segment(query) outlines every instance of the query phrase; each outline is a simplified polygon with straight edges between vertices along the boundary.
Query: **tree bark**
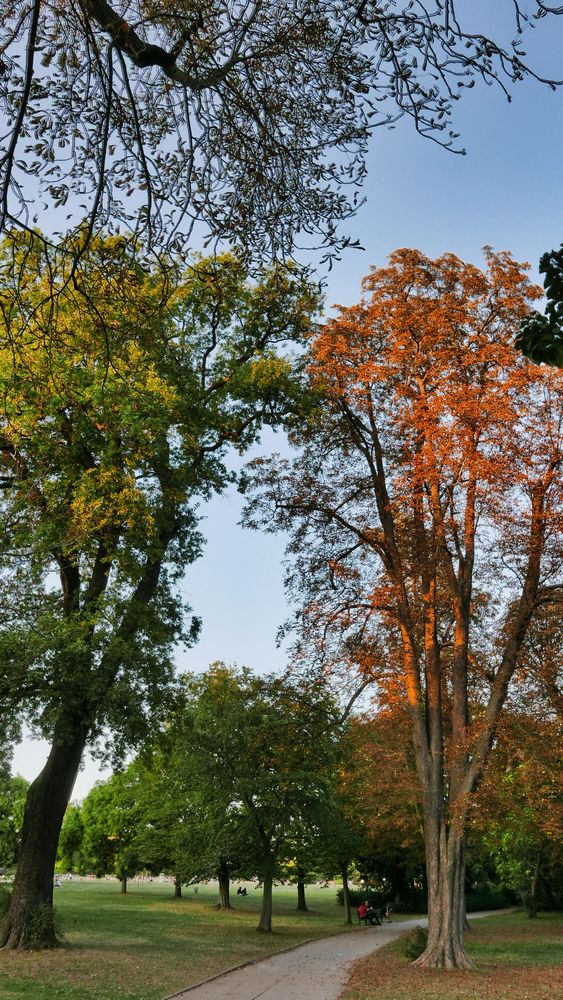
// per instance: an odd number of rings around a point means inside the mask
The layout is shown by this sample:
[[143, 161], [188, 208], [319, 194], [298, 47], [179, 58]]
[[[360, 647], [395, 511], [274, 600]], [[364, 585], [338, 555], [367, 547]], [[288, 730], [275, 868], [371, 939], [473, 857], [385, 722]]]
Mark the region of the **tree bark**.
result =
[[181, 881], [179, 876], [175, 876], [174, 887], [174, 898], [182, 898], [182, 892]]
[[541, 865], [541, 852], [538, 853], [531, 883], [528, 905], [528, 916], [531, 918], [537, 918], [538, 912], [538, 887]]
[[298, 868], [297, 875], [297, 892], [298, 896], [297, 909], [298, 912], [308, 912], [305, 895], [305, 870], [302, 868]]
[[348, 875], [348, 870], [347, 865], [344, 865], [342, 871], [343, 897], [345, 913], [345, 924], [353, 924], [351, 909], [349, 892]]
[[230, 902], [230, 876], [228, 866], [225, 864], [220, 867], [218, 874], [219, 894], [219, 901], [217, 905], [217, 909], [228, 909], [232, 908]]
[[[82, 724], [73, 725], [69, 719], [61, 719], [56, 728], [52, 747], [44, 768], [30, 786], [26, 801], [18, 866], [10, 905], [0, 932], [0, 947], [8, 949], [48, 948], [57, 946], [58, 941], [53, 919], [53, 880], [58, 842], [65, 811], [71, 796], [89, 730]], [[46, 907], [50, 914], [40, 928], [34, 925], [34, 917], [39, 907]]]
[[259, 923], [257, 927], [258, 931], [267, 933], [271, 933], [272, 929], [272, 900], [273, 878], [273, 865], [268, 865], [265, 870], [263, 876], [263, 887], [262, 906]]
[[127, 892], [127, 876], [123, 876], [120, 881], [120, 893], [122, 894], [126, 894]]
[[465, 918], [465, 840], [463, 830], [455, 823], [449, 825], [442, 819], [434, 823], [427, 834], [428, 914], [428, 941], [426, 949], [413, 964], [425, 968], [474, 969], [474, 964], [466, 955], [464, 946]]

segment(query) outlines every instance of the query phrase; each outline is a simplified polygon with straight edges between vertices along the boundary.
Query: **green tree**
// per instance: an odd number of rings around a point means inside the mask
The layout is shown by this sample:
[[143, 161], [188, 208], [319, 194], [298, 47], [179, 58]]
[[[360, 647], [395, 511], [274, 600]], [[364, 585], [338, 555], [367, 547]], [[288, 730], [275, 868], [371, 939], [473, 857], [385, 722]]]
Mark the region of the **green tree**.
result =
[[11, 868], [16, 864], [19, 848], [25, 801], [29, 785], [27, 781], [19, 776], [11, 776], [6, 773], [0, 773], [0, 865], [2, 869]]
[[272, 929], [272, 886], [283, 862], [299, 856], [299, 841], [305, 831], [315, 831], [331, 794], [336, 766], [340, 753], [337, 708], [325, 685], [319, 682], [308, 687], [278, 676], [257, 677], [216, 663], [203, 677], [186, 677], [184, 700], [171, 725], [177, 754], [174, 765], [179, 768], [189, 797], [196, 794], [205, 810], [205, 822], [214, 833], [212, 849], [239, 874], [258, 877], [263, 885], [263, 901], [258, 930], [268, 932]]
[[448, 146], [456, 142], [451, 110], [465, 88], [482, 81], [503, 89], [526, 78], [539, 79], [522, 50], [523, 33], [543, 14], [557, 15], [561, 9], [536, 0], [531, 11], [507, 2], [507, 40], [489, 38], [459, 12], [454, 0], [439, 0], [429, 7], [419, 0], [347, 3], [342, 0], [261, 0], [247, 5], [236, 0], [82, 0], [76, 3], [4, 0], [0, 30], [0, 109], [5, 117], [0, 148], [0, 225], [27, 224], [30, 198], [68, 213], [87, 211], [92, 228], [119, 218], [144, 230], [149, 242], [169, 245], [190, 237], [197, 221], [202, 220], [214, 236], [253, 249], [260, 261], [266, 253], [291, 254], [297, 238], [310, 233], [315, 243], [339, 244], [335, 229], [359, 205], [358, 189], [364, 179], [366, 147], [374, 128], [408, 115], [418, 132]]
[[[80, 280], [71, 278], [73, 253], [54, 255], [51, 270], [44, 271], [39, 239], [23, 236], [19, 268], [10, 252], [1, 295], [0, 376], [3, 407], [0, 419], [3, 470], [1, 559], [5, 584], [22, 588], [23, 619], [14, 600], [3, 619], [0, 646], [12, 648], [2, 680], [4, 704], [17, 704], [52, 744], [47, 763], [28, 791], [18, 870], [10, 909], [0, 934], [0, 944], [11, 947], [27, 946], [29, 919], [36, 906], [52, 904], [52, 879], [58, 836], [85, 745], [107, 729], [113, 733], [116, 753], [144, 737], [164, 700], [173, 674], [172, 649], [178, 641], [192, 642], [200, 626], [197, 619], [187, 619], [174, 582], [201, 553], [202, 539], [197, 528], [199, 503], [233, 479], [223, 462], [230, 446], [242, 451], [255, 440], [263, 423], [278, 424], [301, 391], [290, 359], [279, 355], [280, 343], [302, 338], [314, 300], [309, 291], [281, 266], [252, 286], [242, 263], [231, 255], [197, 262], [180, 274], [165, 260], [149, 269], [134, 262], [130, 245], [118, 238], [97, 238], [83, 258]], [[26, 655], [22, 661], [8, 636], [15, 629]], [[20, 565], [30, 568], [22, 578]]]
[[539, 265], [540, 273], [545, 275], [544, 284], [547, 301], [544, 314], [535, 311], [523, 323], [515, 342], [517, 347], [529, 358], [536, 363], [544, 363], [558, 367], [563, 367], [563, 247], [558, 250], [553, 250], [542, 255]]
[[82, 851], [84, 832], [80, 805], [69, 804], [66, 810], [58, 843], [56, 869], [60, 872], [76, 872], [83, 875], [86, 870], [83, 858]]
[[82, 863], [87, 870], [92, 871], [99, 877], [112, 873], [119, 879], [121, 893], [127, 893], [127, 881], [139, 868], [139, 859], [135, 846], [135, 837], [142, 816], [138, 801], [136, 781], [129, 770], [113, 774], [107, 781], [97, 783], [85, 799], [80, 812], [83, 834], [81, 847]]

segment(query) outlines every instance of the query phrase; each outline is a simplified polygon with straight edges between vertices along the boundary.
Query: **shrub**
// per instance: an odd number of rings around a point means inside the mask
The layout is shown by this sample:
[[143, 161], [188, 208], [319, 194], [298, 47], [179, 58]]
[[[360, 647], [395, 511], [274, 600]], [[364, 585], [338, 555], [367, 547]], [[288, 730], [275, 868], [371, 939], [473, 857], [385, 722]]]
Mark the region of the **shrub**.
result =
[[482, 910], [489, 910], [502, 909], [512, 905], [512, 902], [502, 890], [493, 886], [485, 886], [478, 889], [468, 892], [466, 896], [466, 910], [468, 913]]
[[415, 961], [423, 952], [427, 946], [428, 933], [426, 929], [418, 925], [400, 940], [400, 947], [403, 955], [411, 961]]
[[11, 892], [4, 886], [0, 884], [0, 922], [7, 912], [9, 905], [11, 897]]

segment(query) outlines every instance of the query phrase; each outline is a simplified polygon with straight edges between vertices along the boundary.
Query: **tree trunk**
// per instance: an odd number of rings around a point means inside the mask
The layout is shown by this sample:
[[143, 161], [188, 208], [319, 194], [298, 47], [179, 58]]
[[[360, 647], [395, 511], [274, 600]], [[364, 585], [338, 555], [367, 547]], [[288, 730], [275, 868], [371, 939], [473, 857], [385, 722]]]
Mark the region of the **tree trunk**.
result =
[[298, 895], [297, 910], [299, 912], [308, 912], [306, 903], [305, 892], [305, 879], [306, 873], [303, 868], [298, 868], [297, 875], [297, 891]]
[[126, 894], [127, 892], [127, 876], [123, 876], [120, 881], [120, 893], [122, 894]]
[[528, 905], [528, 916], [531, 918], [537, 918], [538, 912], [538, 887], [541, 865], [541, 852], [539, 852], [537, 857], [534, 871], [531, 883]]
[[182, 898], [182, 892], [181, 881], [179, 876], [175, 876], [174, 887], [174, 898]]
[[423, 968], [473, 969], [474, 965], [465, 953], [464, 944], [465, 918], [465, 848], [463, 831], [454, 824], [448, 827], [443, 820], [427, 833], [428, 919], [428, 942], [425, 951], [413, 964]]
[[263, 932], [271, 933], [272, 929], [272, 900], [273, 878], [273, 865], [268, 865], [263, 874], [263, 887], [262, 906], [259, 923], [256, 930]]
[[230, 875], [228, 866], [225, 864], [220, 867], [218, 874], [219, 892], [219, 901], [216, 908], [223, 909], [228, 909], [232, 908], [230, 902]]
[[65, 811], [70, 798], [87, 738], [87, 728], [82, 724], [73, 726], [68, 719], [57, 723], [52, 747], [43, 770], [30, 786], [26, 800], [18, 866], [10, 904], [0, 932], [0, 947], [9, 949], [44, 948], [55, 947], [58, 943], [53, 914], [53, 880], [58, 842]]
[[343, 897], [345, 913], [345, 924], [353, 924], [350, 902], [348, 879], [348, 869], [347, 865], [344, 865], [342, 871]]

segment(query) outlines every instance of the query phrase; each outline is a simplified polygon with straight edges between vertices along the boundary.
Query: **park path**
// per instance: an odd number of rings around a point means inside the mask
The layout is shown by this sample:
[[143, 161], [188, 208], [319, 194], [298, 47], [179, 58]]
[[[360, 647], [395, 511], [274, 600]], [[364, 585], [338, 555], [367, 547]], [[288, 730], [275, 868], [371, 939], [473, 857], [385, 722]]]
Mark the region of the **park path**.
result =
[[372, 953], [402, 933], [425, 922], [425, 918], [372, 927], [362, 927], [355, 931], [316, 940], [267, 958], [259, 960], [213, 978], [202, 984], [174, 994], [174, 1000], [259, 1000], [337, 1000], [348, 978], [351, 963]]
[[[408, 930], [426, 924], [426, 918], [421, 918], [373, 927], [363, 927], [354, 932], [349, 932], [309, 942], [287, 951], [245, 965], [169, 996], [164, 1000], [337, 1000], [349, 977], [351, 964], [356, 960], [371, 954]], [[492, 915], [505, 910], [469, 914], [470, 919]]]

